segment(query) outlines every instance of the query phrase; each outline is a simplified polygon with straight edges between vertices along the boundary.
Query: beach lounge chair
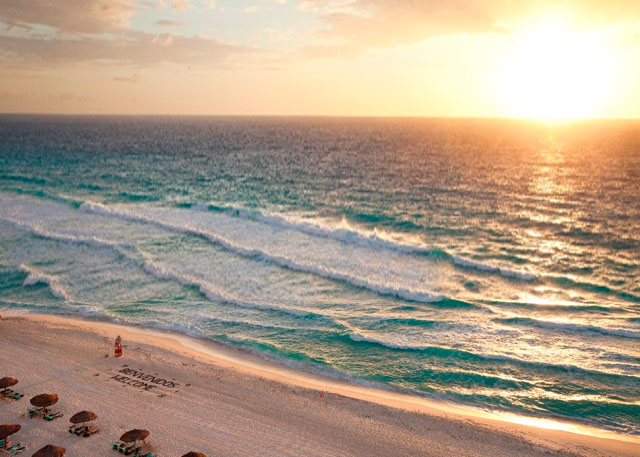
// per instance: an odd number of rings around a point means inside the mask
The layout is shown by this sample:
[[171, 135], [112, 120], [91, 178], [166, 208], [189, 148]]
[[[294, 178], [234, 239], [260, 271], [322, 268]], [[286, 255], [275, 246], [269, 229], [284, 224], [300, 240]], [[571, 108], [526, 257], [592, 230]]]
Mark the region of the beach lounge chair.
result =
[[71, 425], [69, 428], [69, 432], [78, 435], [82, 435], [86, 430], [88, 426], [89, 425], [83, 424], [74, 424], [76, 425]]
[[63, 417], [63, 414], [58, 411], [56, 412], [50, 412], [42, 417], [46, 420], [49, 421], [62, 417]]
[[22, 452], [27, 448], [18, 443], [16, 443], [6, 449], [0, 449], [0, 451], [2, 451], [10, 455], [16, 455]]
[[96, 424], [91, 424], [86, 426], [85, 426], [83, 431], [77, 433], [78, 435], [86, 438], [100, 431]]
[[100, 431], [96, 424], [91, 424], [85, 425], [81, 424], [79, 425], [70, 427], [69, 432], [84, 437], [88, 437]]
[[21, 394], [11, 389], [7, 389], [6, 396], [6, 398], [14, 400], [18, 400], [23, 397], [24, 397], [24, 394]]
[[123, 442], [117, 442], [113, 444], [113, 449], [124, 454], [125, 455], [129, 455], [133, 453], [135, 450], [135, 455], [139, 449], [135, 447], [136, 443], [132, 443], [128, 444]]
[[29, 417], [32, 418], [36, 416], [38, 416], [43, 412], [43, 408], [39, 407], [41, 408], [29, 408], [27, 411], [27, 413], [24, 413], [23, 416], [27, 414], [28, 412]]
[[155, 457], [155, 455], [146, 451], [143, 451], [141, 447], [138, 447], [135, 453], [130, 456], [133, 457]]

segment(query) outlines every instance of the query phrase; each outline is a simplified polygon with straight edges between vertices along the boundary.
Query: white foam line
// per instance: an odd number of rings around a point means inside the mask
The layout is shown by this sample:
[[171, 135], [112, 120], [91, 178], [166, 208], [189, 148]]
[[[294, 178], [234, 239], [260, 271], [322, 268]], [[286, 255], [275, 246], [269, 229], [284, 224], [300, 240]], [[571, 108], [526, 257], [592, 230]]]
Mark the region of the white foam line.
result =
[[197, 288], [209, 301], [216, 302], [222, 301], [229, 302], [241, 307], [248, 308], [252, 308], [277, 311], [298, 316], [305, 316], [311, 313], [307, 311], [275, 306], [259, 304], [258, 303], [245, 301], [232, 296], [225, 292], [190, 275], [182, 273], [178, 273], [165, 266], [162, 266], [148, 258], [146, 258], [143, 265], [144, 271], [160, 280], [172, 280], [184, 286]]
[[403, 299], [418, 302], [429, 303], [441, 301], [444, 297], [428, 292], [405, 288], [400, 288], [389, 285], [377, 284], [368, 280], [331, 268], [293, 260], [261, 250], [242, 246], [216, 233], [185, 224], [181, 225], [161, 221], [156, 218], [146, 217], [132, 212], [126, 209], [117, 210], [97, 203], [86, 202], [81, 205], [80, 210], [124, 219], [130, 221], [148, 223], [164, 229], [180, 233], [186, 233], [203, 237], [216, 244], [232, 252], [248, 258], [259, 258], [292, 270], [313, 274], [324, 278], [343, 281], [355, 286], [373, 291], [380, 294], [396, 296]]
[[498, 319], [501, 323], [516, 325], [531, 326], [558, 331], [584, 332], [589, 333], [598, 333], [602, 335], [614, 336], [635, 339], [640, 339], [640, 332], [624, 329], [614, 329], [603, 327], [598, 327], [591, 325], [587, 325], [575, 323], [558, 322], [526, 317], [517, 317], [513, 318]]
[[[370, 231], [354, 227], [343, 217], [336, 227], [330, 227], [316, 222], [290, 218], [283, 215], [267, 214], [241, 209], [230, 208], [224, 212], [230, 215], [264, 223], [276, 227], [293, 230], [314, 236], [327, 238], [362, 246], [396, 251], [404, 253], [414, 253], [429, 254], [434, 252], [427, 245], [416, 245], [396, 240], [390, 235], [383, 231], [376, 228]], [[207, 208], [196, 204], [193, 209], [202, 210]]]
[[[325, 226], [319, 223], [290, 218], [285, 216], [269, 214], [268, 215], [243, 209], [229, 208], [224, 213], [234, 216], [264, 223], [273, 226], [297, 231], [314, 236], [322, 237], [370, 248], [390, 250], [407, 254], [433, 255], [436, 251], [423, 244], [418, 245], [403, 242], [395, 239], [390, 235], [375, 228], [369, 231], [354, 227], [343, 217], [336, 228]], [[442, 250], [445, 257], [450, 257], [455, 265], [499, 274], [507, 278], [525, 281], [536, 281], [536, 276], [532, 273], [519, 271], [470, 260], [462, 257], [452, 255]], [[200, 211], [207, 211], [208, 207], [204, 205], [195, 205], [191, 208]]]
[[465, 268], [469, 268], [493, 273], [497, 273], [507, 278], [513, 278], [518, 280], [531, 282], [537, 280], [537, 277], [532, 273], [517, 271], [479, 262], [456, 256], [452, 256], [453, 262], [454, 264]]
[[[142, 253], [144, 258], [142, 262], [128, 254], [123, 248], [128, 246], [105, 240], [96, 237], [84, 238], [70, 235], [53, 233], [43, 229], [10, 219], [5, 219], [19, 228], [45, 238], [67, 242], [95, 245], [112, 249], [133, 262], [141, 265], [145, 272], [161, 280], [172, 280], [184, 286], [196, 287], [210, 302], [225, 301], [243, 307], [278, 311], [298, 316], [305, 316], [312, 313], [308, 311], [292, 309], [249, 302], [233, 297], [221, 290], [215, 289], [211, 284], [207, 284], [190, 275], [180, 274], [166, 267], [158, 265]], [[55, 285], [55, 278], [41, 274], [40, 281]], [[61, 298], [69, 299], [69, 295], [65, 293]]]
[[23, 286], [31, 286], [39, 283], [46, 284], [49, 288], [53, 295], [66, 301], [71, 301], [72, 299], [71, 295], [65, 290], [53, 276], [40, 272], [33, 268], [22, 263], [19, 268], [28, 274], [23, 283]]

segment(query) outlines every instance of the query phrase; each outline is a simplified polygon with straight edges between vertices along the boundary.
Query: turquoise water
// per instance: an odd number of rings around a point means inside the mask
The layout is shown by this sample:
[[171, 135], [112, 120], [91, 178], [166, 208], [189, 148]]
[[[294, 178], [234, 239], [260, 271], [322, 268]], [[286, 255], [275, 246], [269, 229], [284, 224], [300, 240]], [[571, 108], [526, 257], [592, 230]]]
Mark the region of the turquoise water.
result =
[[640, 434], [640, 199], [640, 122], [602, 121], [549, 126], [513, 121], [387, 119], [84, 117], [0, 116], [0, 309], [68, 313], [178, 331], [240, 347], [280, 363], [357, 382], [485, 408], [575, 420], [625, 433]]

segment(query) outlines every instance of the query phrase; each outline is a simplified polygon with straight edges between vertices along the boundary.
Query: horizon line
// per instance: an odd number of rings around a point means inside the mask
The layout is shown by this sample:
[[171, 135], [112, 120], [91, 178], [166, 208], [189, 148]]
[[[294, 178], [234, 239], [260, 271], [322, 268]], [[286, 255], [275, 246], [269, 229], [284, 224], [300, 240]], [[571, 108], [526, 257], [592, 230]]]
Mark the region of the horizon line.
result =
[[223, 118], [227, 117], [248, 118], [329, 118], [374, 119], [436, 119], [443, 120], [447, 119], [456, 120], [504, 120], [549, 123], [555, 123], [589, 121], [640, 121], [640, 117], [584, 117], [562, 118], [549, 118], [497, 116], [475, 116], [453, 115], [383, 115], [361, 114], [266, 114], [236, 113], [232, 114], [212, 113], [193, 113], [189, 114], [181, 113], [85, 113], [81, 112], [73, 113], [41, 112], [19, 112], [0, 112], [0, 116], [40, 116], [63, 117], [195, 117], [212, 117]]

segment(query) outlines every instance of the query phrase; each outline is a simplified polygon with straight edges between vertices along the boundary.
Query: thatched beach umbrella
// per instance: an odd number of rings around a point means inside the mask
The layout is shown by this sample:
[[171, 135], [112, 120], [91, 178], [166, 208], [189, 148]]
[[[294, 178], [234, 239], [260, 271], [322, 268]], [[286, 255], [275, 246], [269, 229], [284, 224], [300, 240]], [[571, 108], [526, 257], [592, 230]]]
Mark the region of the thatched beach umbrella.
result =
[[140, 429], [134, 429], [124, 433], [120, 438], [121, 441], [126, 442], [136, 442], [140, 440], [144, 441], [150, 433], [148, 430]]
[[82, 411], [80, 412], [75, 414], [70, 418], [70, 422], [74, 424], [76, 424], [88, 422], [97, 419], [97, 415], [93, 412], [89, 411]]
[[0, 425], [0, 439], [4, 440], [4, 443], [3, 448], [6, 449], [7, 445], [7, 437], [17, 432], [21, 429], [21, 425], [17, 424], [6, 424], [4, 425]]
[[200, 452], [191, 451], [181, 457], [207, 457], [206, 455]]
[[5, 378], [0, 379], [0, 389], [4, 389], [3, 395], [6, 399], [7, 391], [8, 387], [14, 386], [18, 383], [18, 379], [7, 377], [3, 377]]
[[31, 404], [37, 407], [47, 407], [52, 405], [58, 402], [58, 396], [55, 394], [44, 393], [46, 394], [41, 394], [33, 397], [30, 401]]
[[47, 411], [47, 407], [51, 406], [58, 402], [58, 396], [55, 394], [51, 394], [47, 393], [45, 394], [41, 394], [31, 398], [30, 403], [34, 406], [43, 408], [43, 415]]
[[36, 452], [31, 457], [60, 457], [64, 456], [66, 452], [66, 448], [51, 445], [47, 445]]

